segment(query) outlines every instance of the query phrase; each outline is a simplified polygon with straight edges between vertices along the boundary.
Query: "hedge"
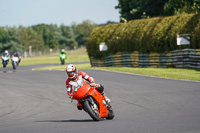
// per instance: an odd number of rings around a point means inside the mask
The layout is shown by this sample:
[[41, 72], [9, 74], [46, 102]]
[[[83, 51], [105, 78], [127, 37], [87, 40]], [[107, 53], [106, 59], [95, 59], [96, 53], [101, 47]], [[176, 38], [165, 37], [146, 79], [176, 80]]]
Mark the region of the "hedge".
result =
[[[111, 24], [98, 27], [93, 30], [90, 36], [86, 46], [89, 57], [93, 57], [97, 59], [101, 59], [101, 58], [109, 55], [110, 54], [115, 54], [118, 52], [126, 52], [130, 53], [134, 51], [138, 51], [140, 53], [166, 53], [173, 50], [183, 49], [187, 48], [200, 49], [200, 14], [190, 14], [188, 15], [181, 15], [166, 17], [160, 17], [145, 19], [136, 20], [130, 21], [126, 23]], [[191, 34], [191, 45], [187, 45], [177, 46], [176, 38], [178, 34]], [[99, 44], [103, 42], [107, 43], [108, 50], [104, 52], [99, 52]]]

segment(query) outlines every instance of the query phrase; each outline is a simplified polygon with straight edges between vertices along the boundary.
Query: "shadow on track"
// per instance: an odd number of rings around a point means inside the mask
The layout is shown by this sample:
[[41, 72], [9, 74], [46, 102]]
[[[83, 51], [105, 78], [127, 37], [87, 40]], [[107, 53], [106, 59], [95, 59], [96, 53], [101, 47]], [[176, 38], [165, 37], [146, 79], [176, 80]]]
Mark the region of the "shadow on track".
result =
[[47, 120], [35, 121], [36, 122], [93, 122], [95, 121], [91, 119], [83, 120], [77, 120], [71, 119], [69, 120]]

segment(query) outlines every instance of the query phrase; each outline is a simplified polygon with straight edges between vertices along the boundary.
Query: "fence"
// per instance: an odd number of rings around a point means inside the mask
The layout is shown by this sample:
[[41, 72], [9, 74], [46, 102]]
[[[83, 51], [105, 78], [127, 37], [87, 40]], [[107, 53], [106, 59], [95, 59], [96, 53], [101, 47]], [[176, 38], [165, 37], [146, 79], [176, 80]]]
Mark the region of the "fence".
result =
[[142, 67], [165, 68], [175, 67], [176, 68], [200, 68], [200, 50], [196, 49], [184, 49], [182, 50], [176, 50], [172, 51], [169, 53], [158, 53], [142, 54], [135, 51], [131, 53], [124, 52], [120, 52], [113, 55], [111, 54], [102, 59], [96, 59], [92, 58], [90, 59], [92, 67], [138, 67]]

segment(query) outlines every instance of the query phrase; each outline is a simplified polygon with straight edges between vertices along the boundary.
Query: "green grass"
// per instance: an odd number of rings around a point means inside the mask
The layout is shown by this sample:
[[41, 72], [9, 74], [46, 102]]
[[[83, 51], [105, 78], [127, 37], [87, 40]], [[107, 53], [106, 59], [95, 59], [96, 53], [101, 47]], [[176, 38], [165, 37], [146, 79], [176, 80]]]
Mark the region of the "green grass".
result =
[[179, 79], [191, 80], [200, 81], [200, 69], [184, 69], [168, 68], [138, 68], [122, 67], [114, 67], [116, 68], [108, 67], [102, 67], [98, 69], [102, 69], [114, 71], [126, 72], [131, 73], [143, 75], [150, 76], [162, 77], [166, 78]]
[[[21, 65], [27, 65], [44, 64], [60, 64], [60, 60], [59, 53], [57, 54], [53, 53], [53, 54], [41, 56], [36, 57], [32, 57], [22, 58], [22, 60], [20, 64]], [[82, 47], [84, 48], [75, 49], [77, 50], [66, 51], [67, 53], [67, 58], [66, 62], [68, 63], [75, 62], [84, 62], [89, 61], [89, 58], [86, 51], [86, 48]]]
[[[115, 71], [126, 72], [136, 74], [144, 75], [149, 76], [153, 76], [166, 78], [177, 79], [182, 79], [189, 80], [200, 81], [200, 70], [198, 69], [184, 69], [166, 68], [140, 68], [122, 67], [101, 67], [91, 68], [90, 64], [79, 64], [81, 65], [76, 65], [78, 69], [99, 69]], [[37, 70], [50, 70], [48, 69], [55, 70], [65, 70], [66, 66], [54, 66], [52, 67], [45, 67], [35, 69]]]
[[[57, 66], [43, 67], [37, 68], [34, 70], [65, 70], [66, 69], [66, 65], [59, 65], [61, 66]], [[91, 69], [91, 67], [89, 63], [85, 64], [76, 64], [76, 67], [79, 69]]]

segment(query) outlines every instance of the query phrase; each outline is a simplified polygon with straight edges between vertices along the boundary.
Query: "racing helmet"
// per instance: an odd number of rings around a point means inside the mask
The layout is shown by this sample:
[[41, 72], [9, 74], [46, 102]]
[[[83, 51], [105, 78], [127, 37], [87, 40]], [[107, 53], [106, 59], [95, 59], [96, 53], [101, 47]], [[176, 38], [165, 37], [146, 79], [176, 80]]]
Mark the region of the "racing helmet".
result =
[[18, 57], [20, 55], [18, 51], [14, 53], [14, 56]]
[[75, 79], [77, 76], [77, 74], [76, 74], [78, 71], [75, 65], [71, 64], [69, 64], [66, 69], [67, 74], [69, 79]]
[[8, 50], [5, 50], [4, 54], [5, 52], [8, 56], [9, 53]]
[[64, 48], [63, 50], [62, 48], [61, 52], [65, 52]]

